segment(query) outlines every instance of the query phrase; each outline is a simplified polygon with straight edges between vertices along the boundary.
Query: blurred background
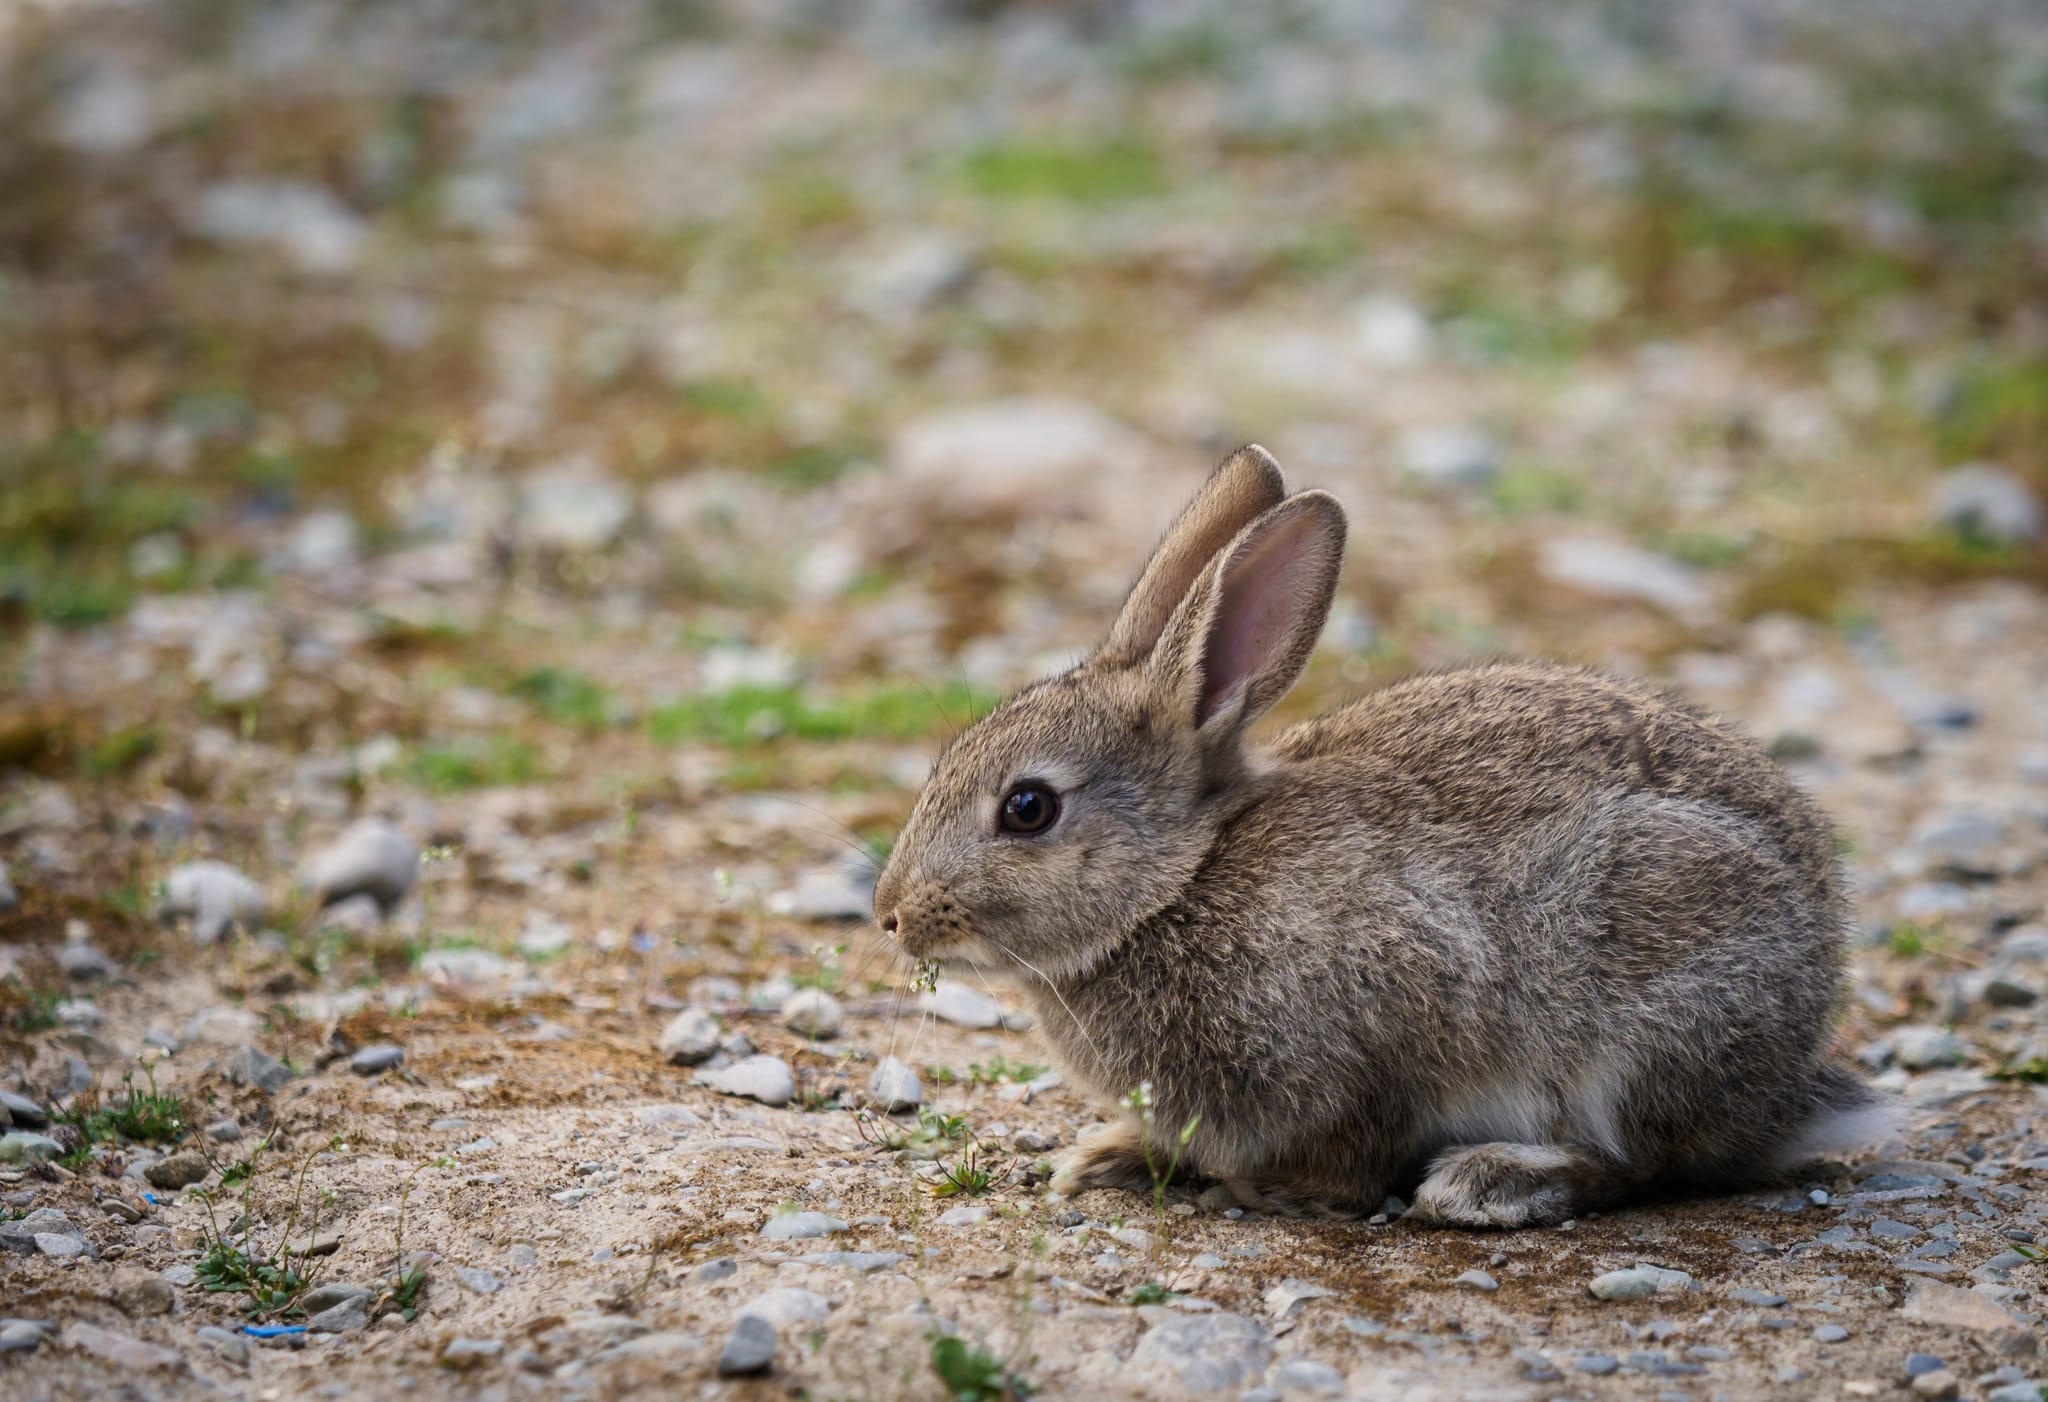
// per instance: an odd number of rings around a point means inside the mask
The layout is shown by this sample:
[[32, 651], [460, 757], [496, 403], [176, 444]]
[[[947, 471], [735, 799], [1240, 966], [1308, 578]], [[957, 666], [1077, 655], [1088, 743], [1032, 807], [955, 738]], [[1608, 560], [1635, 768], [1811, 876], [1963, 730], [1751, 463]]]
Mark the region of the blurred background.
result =
[[[621, 814], [662, 813], [733, 863], [778, 860], [743, 797], [802, 791], [860, 837], [886, 843], [938, 738], [1000, 691], [1088, 647], [1171, 512], [1230, 445], [1255, 438], [1352, 512], [1351, 560], [1325, 648], [1282, 719], [1415, 670], [1493, 654], [1548, 653], [1671, 681], [1744, 720], [1849, 804], [1875, 773], [1892, 804], [1844, 814], [1865, 843], [1895, 837], [1942, 800], [1919, 761], [1946, 745], [1978, 747], [1939, 773], [1966, 793], [2045, 761], [2042, 500], [2048, 484], [2048, 30], [2030, 4], [1708, 3], [999, 3], [207, 3], [10, 5], [0, 19], [0, 760], [13, 776], [7, 848], [18, 878], [142, 891], [172, 852], [213, 851], [289, 868], [304, 827], [374, 809], [463, 849], [457, 883], [525, 890], [587, 881]], [[860, 908], [827, 880], [819, 908]]]

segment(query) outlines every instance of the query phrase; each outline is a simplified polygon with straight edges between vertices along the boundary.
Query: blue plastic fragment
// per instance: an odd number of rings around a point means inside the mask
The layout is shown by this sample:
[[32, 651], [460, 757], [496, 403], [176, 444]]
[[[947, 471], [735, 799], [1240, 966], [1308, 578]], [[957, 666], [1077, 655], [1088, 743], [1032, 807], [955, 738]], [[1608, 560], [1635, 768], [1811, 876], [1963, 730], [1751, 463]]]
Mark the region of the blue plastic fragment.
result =
[[154, 1193], [144, 1192], [142, 1195], [146, 1201], [153, 1205], [161, 1205], [160, 1201]]
[[305, 1333], [307, 1325], [263, 1325], [247, 1324], [242, 1327], [242, 1332], [254, 1338], [270, 1338]]

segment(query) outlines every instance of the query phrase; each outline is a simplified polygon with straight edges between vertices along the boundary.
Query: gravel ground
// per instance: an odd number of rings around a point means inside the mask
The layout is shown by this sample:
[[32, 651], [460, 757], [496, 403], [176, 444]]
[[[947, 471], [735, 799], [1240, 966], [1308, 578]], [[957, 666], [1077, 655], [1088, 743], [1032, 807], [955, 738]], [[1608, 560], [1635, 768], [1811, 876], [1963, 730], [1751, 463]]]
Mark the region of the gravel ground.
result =
[[[0, 1387], [9, 1397], [607, 1396], [631, 1389], [809, 1397], [2037, 1398], [2048, 1187], [2048, 329], [2041, 323], [2048, 56], [2026, 7], [1979, 2], [1914, 16], [1843, 4], [1603, 6], [904, 4], [864, 5], [51, 7], [0, 18], [0, 469]], [[1051, 1196], [1044, 1163], [1103, 1114], [1063, 1084], [1010, 989], [918, 989], [866, 920], [872, 871], [950, 727], [1095, 638], [1169, 513], [1229, 444], [1256, 438], [1352, 514], [1347, 576], [1320, 654], [1278, 721], [1420, 670], [1498, 654], [1559, 656], [1670, 684], [1765, 739], [1836, 819], [1859, 910], [1840, 1042], [1901, 1105], [1898, 1141], [1740, 1196], [1640, 1204], [1550, 1230], [1495, 1233], [1266, 1219], [1188, 1190]]]

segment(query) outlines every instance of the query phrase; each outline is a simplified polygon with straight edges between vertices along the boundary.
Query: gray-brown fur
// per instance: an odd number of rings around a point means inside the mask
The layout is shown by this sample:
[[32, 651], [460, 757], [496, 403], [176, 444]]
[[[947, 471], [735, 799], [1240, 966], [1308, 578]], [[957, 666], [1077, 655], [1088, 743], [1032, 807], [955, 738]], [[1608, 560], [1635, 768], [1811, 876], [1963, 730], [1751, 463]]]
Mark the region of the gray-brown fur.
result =
[[[1737, 1182], [1766, 1175], [1834, 1121], [1875, 1103], [1860, 1081], [1825, 1060], [1847, 916], [1828, 821], [1756, 745], [1718, 722], [1644, 687], [1558, 666], [1498, 664], [1409, 680], [1250, 747], [1243, 731], [1299, 674], [1334, 590], [1344, 522], [1333, 500], [1311, 492], [1275, 503], [1277, 468], [1252, 449], [1227, 461], [1168, 535], [1115, 630], [1116, 647], [1009, 700], [942, 753], [877, 888], [876, 912], [908, 951], [1015, 977], [1071, 1077], [1108, 1105], [1148, 1082], [1154, 1099], [1152, 1162], [1165, 1163], [1180, 1127], [1200, 1116], [1183, 1170], [1227, 1183], [1249, 1204], [1279, 1210], [1373, 1211], [1386, 1192], [1419, 1180], [1418, 1213], [1471, 1226], [1548, 1222], [1645, 1188]], [[1146, 1186], [1151, 1172], [1136, 1122], [1123, 1120], [1068, 1154], [1057, 1187]], [[1020, 778], [1046, 779], [1061, 795], [1061, 818], [1039, 837], [999, 831], [1001, 799]], [[1221, 542], [1168, 614], [1155, 598], [1160, 577], [1186, 575], [1191, 541]]]

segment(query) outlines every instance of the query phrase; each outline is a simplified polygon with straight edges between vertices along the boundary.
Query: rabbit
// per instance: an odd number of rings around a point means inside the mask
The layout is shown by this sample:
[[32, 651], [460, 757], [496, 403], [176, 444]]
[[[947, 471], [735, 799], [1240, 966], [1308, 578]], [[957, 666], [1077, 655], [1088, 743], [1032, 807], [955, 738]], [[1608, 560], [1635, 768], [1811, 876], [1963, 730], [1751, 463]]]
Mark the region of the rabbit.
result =
[[1164, 1173], [1222, 1184], [1240, 1205], [1269, 1212], [1343, 1217], [1378, 1212], [1390, 1191], [1413, 1190], [1412, 1216], [1467, 1228], [1543, 1226], [1645, 1193], [1739, 1185], [1874, 1138], [1887, 1120], [1878, 1096], [1826, 1049], [1843, 983], [1846, 904], [1830, 822], [1760, 747], [1717, 720], [1644, 686], [1558, 665], [1495, 663], [1409, 679], [1253, 745], [1246, 730], [1288, 690], [1308, 661], [1336, 589], [1348, 524], [1336, 499], [1318, 490], [1287, 495], [1277, 462], [1254, 444], [1221, 464], [1163, 537], [1100, 646], [1076, 666], [1014, 695], [945, 746], [877, 881], [878, 925], [906, 954], [1016, 981], [1070, 1082], [1116, 1112], [1056, 1161], [1053, 1190], [1152, 1189]]

